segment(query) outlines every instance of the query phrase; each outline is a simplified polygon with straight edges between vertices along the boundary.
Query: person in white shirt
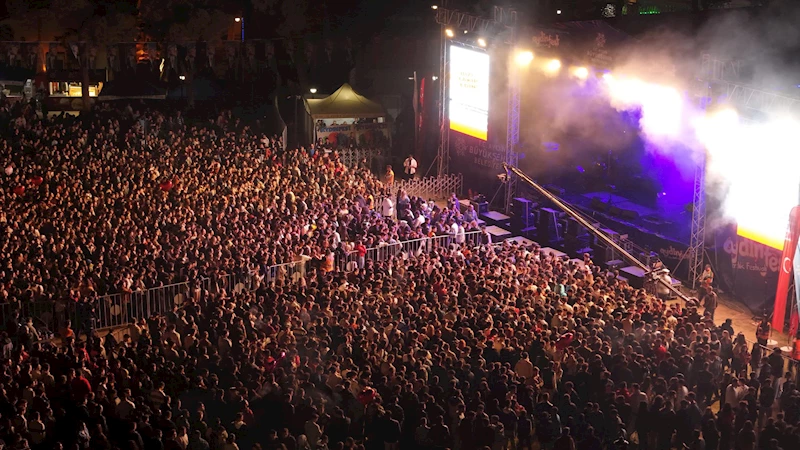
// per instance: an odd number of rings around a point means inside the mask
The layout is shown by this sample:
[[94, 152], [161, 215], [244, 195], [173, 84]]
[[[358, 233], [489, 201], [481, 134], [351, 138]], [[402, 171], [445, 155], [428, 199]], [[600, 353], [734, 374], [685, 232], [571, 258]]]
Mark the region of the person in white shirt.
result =
[[383, 200], [381, 205], [382, 209], [382, 215], [385, 217], [393, 217], [395, 212], [394, 209], [394, 202], [390, 196], [386, 196]]
[[403, 164], [405, 174], [412, 178], [415, 174], [418, 166], [418, 164], [416, 160], [413, 155], [409, 155], [405, 160]]
[[459, 222], [458, 224], [458, 228], [456, 234], [456, 243], [460, 245], [460, 244], [464, 244], [466, 239], [466, 232], [463, 223]]

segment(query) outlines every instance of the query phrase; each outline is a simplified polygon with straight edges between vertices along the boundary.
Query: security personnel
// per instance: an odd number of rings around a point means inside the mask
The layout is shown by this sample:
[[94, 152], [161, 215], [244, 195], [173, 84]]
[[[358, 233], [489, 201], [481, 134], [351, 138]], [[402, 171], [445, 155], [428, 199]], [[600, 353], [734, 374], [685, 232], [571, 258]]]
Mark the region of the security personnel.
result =
[[771, 327], [767, 317], [764, 317], [761, 322], [758, 326], [756, 330], [756, 337], [759, 344], [766, 347], [770, 335]]

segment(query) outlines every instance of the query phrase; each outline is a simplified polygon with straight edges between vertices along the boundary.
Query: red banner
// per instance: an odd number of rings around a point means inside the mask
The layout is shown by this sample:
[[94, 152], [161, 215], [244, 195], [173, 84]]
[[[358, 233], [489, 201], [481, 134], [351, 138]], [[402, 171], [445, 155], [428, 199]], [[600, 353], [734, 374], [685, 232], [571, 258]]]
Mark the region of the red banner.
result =
[[790, 214], [790, 218], [785, 239], [783, 253], [781, 259], [781, 267], [777, 286], [775, 303], [773, 313], [772, 328], [781, 333], [784, 331], [784, 326], [786, 310], [786, 305], [789, 294], [789, 287], [792, 277], [794, 256], [800, 233], [800, 220], [797, 219], [800, 212], [800, 207], [794, 207]]

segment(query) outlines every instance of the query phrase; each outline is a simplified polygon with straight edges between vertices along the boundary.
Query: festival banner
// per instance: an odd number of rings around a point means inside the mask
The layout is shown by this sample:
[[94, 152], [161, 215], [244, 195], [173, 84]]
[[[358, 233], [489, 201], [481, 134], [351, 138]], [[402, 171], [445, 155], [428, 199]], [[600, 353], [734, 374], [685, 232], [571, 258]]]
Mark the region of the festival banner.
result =
[[800, 213], [800, 207], [794, 207], [791, 212], [789, 222], [786, 233], [783, 252], [781, 259], [781, 267], [777, 284], [772, 324], [773, 329], [777, 330], [782, 333], [784, 329], [786, 306], [789, 294], [789, 287], [792, 276], [793, 260], [800, 235], [800, 221], [798, 221], [798, 213]]
[[735, 226], [719, 228], [716, 233], [716, 262], [715, 269], [719, 286], [731, 294], [738, 300], [744, 303], [753, 313], [760, 313], [772, 309], [772, 293], [776, 288], [781, 266], [781, 252], [765, 245], [737, 235]]
[[325, 144], [334, 147], [342, 147], [354, 145], [361, 146], [386, 146], [390, 144], [390, 131], [387, 123], [364, 123], [362, 124], [348, 124], [324, 126], [316, 128], [316, 138]]
[[463, 173], [465, 185], [484, 195], [487, 199], [491, 199], [500, 187], [497, 175], [505, 172], [502, 166], [505, 156], [505, 146], [485, 141], [454, 131], [450, 131], [451, 171], [455, 173]]

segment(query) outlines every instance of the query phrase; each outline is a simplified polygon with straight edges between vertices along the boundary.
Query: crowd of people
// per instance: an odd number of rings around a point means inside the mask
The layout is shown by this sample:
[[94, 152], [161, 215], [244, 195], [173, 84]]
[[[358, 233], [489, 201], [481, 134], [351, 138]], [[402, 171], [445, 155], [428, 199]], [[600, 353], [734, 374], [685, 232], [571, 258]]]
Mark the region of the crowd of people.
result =
[[[4, 191], [0, 219], [5, 231], [0, 247], [0, 302], [21, 302], [42, 299], [80, 299], [110, 293], [129, 292], [218, 274], [245, 271], [256, 274], [270, 266], [303, 258], [323, 260], [338, 249], [349, 252], [359, 245], [370, 247], [386, 242], [416, 238], [444, 231], [449, 221], [461, 221], [460, 214], [446, 214], [432, 203], [385, 186], [364, 167], [347, 169], [332, 152], [313, 148], [284, 152], [279, 138], [265, 136], [256, 125], [246, 125], [226, 111], [204, 123], [187, 126], [179, 110], [172, 114], [149, 110], [103, 108], [86, 117], [65, 116], [46, 121], [40, 120], [33, 108], [18, 104], [0, 111], [6, 137], [0, 144], [4, 173], [1, 184]], [[392, 199], [390, 212], [374, 206], [382, 198]], [[403, 220], [394, 220], [396, 208]]]
[[[280, 142], [224, 113], [206, 122], [188, 125], [180, 114], [106, 107], [77, 119], [42, 120], [21, 104], [1, 109], [3, 176], [0, 301], [17, 303], [41, 299], [89, 301], [98, 294], [133, 290], [243, 269], [257, 275], [274, 263], [308, 259], [300, 279], [262, 279], [247, 291], [195, 286], [181, 309], [146, 318], [116, 335], [64, 336], [54, 341], [35, 341], [25, 323], [3, 333], [0, 377], [0, 447], [9, 449], [176, 450], [322, 449], [589, 450], [640, 448], [707, 450], [793, 449], [800, 446], [800, 392], [779, 351], [756, 355], [729, 321], [718, 326], [698, 305], [670, 303], [629, 284], [590, 261], [566, 261], [533, 245], [459, 240], [460, 229], [474, 227], [474, 211], [462, 211], [456, 198], [439, 207], [396, 191], [362, 168], [345, 168], [333, 153], [317, 148], [284, 151]], [[337, 252], [363, 252], [368, 246], [449, 233], [455, 238], [383, 260], [364, 259], [344, 272], [331, 262]]]

